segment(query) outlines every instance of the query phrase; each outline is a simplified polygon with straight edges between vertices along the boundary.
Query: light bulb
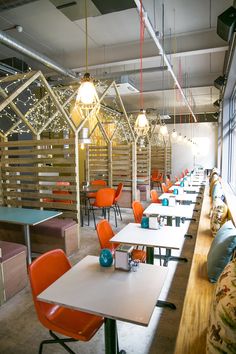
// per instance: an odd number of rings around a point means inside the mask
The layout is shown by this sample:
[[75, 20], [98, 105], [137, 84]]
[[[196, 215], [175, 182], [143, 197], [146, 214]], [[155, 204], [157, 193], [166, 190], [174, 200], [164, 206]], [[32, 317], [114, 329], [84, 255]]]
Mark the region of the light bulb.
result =
[[182, 141], [182, 137], [181, 133], [179, 133], [178, 138], [178, 142], [181, 142]]
[[173, 129], [172, 134], [172, 138], [175, 139], [176, 139], [178, 135], [175, 129]]
[[136, 120], [135, 125], [138, 128], [143, 128], [147, 126], [149, 126], [149, 124], [146, 116], [145, 111], [141, 111], [143, 112], [140, 112]]
[[82, 150], [84, 150], [85, 147], [84, 143], [81, 143], [80, 148]]
[[160, 126], [160, 133], [165, 136], [166, 135], [168, 134], [168, 130], [166, 125], [164, 124]]
[[144, 136], [148, 133], [149, 127], [149, 123], [144, 110], [141, 110], [141, 111], [138, 116], [136, 120], [134, 128], [137, 135], [140, 136]]
[[85, 81], [83, 82], [82, 82], [78, 90], [77, 101], [81, 102], [81, 103], [86, 105], [90, 105], [94, 102], [96, 94], [96, 91], [93, 82], [89, 81]]

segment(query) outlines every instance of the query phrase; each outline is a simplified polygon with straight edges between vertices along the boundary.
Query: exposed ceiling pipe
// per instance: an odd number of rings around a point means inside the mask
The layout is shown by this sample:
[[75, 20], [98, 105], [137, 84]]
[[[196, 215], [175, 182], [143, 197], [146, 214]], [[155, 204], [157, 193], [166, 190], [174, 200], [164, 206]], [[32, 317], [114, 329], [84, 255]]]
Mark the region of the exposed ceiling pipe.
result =
[[[154, 41], [159, 51], [159, 54], [163, 56], [163, 59], [174, 81], [182, 96], [184, 101], [190, 112], [195, 122], [197, 122], [197, 120], [184, 93], [183, 89], [182, 89], [174, 72], [167, 56], [159, 40], [156, 35], [156, 33], [153, 27], [143, 6], [142, 7], [143, 19], [146, 27], [150, 35]], [[140, 0], [134, 0], [136, 4], [136, 5], [140, 15], [141, 13], [141, 7]]]
[[[125, 70], [121, 72], [122, 71], [116, 72], [111, 72], [105, 73], [101, 76], [97, 75], [95, 76], [98, 77], [101, 79], [107, 79], [114, 78], [126, 75], [135, 75], [140, 73], [140, 71], [139, 69], [135, 69], [133, 70]], [[160, 72], [168, 70], [168, 67], [166, 66], [162, 66], [158, 67], [144, 68], [143, 71], [145, 73]]]
[[69, 77], [78, 80], [77, 74], [70, 70], [63, 67], [46, 56], [32, 49], [21, 43], [4, 32], [0, 30], [0, 43], [1, 43], [12, 49], [17, 51], [41, 63], [51, 69], [61, 74]]

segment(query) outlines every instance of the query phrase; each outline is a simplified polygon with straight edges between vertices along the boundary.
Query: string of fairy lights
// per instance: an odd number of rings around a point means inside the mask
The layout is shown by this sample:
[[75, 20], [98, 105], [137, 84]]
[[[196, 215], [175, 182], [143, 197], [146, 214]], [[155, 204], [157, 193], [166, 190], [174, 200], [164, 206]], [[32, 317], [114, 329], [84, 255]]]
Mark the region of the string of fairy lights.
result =
[[[12, 126], [16, 125], [11, 131], [9, 136], [16, 133], [20, 134], [32, 132], [30, 127], [25, 124], [18, 115], [14, 108], [15, 107], [26, 117], [31, 127], [37, 132], [42, 131], [43, 126], [46, 126], [45, 131], [49, 132], [58, 133], [68, 130], [68, 124], [52, 99], [47, 89], [39, 78], [28, 86], [8, 105], [0, 112], [1, 120], [6, 119], [6, 129], [0, 128], [0, 132], [4, 135]], [[132, 141], [132, 136], [128, 123], [124, 117], [119, 103], [116, 98], [108, 99], [105, 96], [100, 107], [99, 112], [96, 112], [100, 121], [104, 122], [104, 128], [110, 138], [121, 143], [128, 143]], [[137, 137], [137, 142], [140, 148], [145, 148], [149, 143], [153, 146], [157, 146], [164, 147], [171, 144], [187, 144], [196, 150], [198, 145], [192, 139], [177, 133], [169, 133], [166, 125], [159, 118], [159, 124], [156, 124], [156, 118], [152, 118], [147, 116], [151, 127], [155, 125], [154, 132], [150, 129], [147, 137]], [[53, 92], [64, 109], [69, 118], [73, 120], [73, 112], [71, 108], [72, 102], [71, 98], [79, 88], [75, 85], [65, 87], [63, 85], [52, 87]], [[26, 82], [29, 76], [28, 72], [21, 75], [7, 75], [0, 79], [0, 86], [7, 96], [9, 96]], [[136, 117], [132, 114], [128, 116], [131, 127], [134, 128]], [[97, 81], [96, 88], [103, 88], [110, 83]], [[94, 121], [93, 125], [95, 126], [96, 118], [93, 117]], [[50, 119], [51, 123], [47, 124]]]

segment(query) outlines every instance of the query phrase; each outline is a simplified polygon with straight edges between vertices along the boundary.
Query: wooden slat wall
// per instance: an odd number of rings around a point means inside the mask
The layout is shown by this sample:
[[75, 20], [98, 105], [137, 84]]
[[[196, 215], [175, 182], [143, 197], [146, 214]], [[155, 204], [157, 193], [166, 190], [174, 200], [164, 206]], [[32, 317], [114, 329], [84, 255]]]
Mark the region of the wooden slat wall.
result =
[[131, 145], [117, 145], [112, 147], [112, 168], [113, 184], [114, 188], [116, 186], [121, 182], [124, 184], [124, 188], [127, 189], [131, 189], [132, 183], [132, 149]]
[[[150, 164], [149, 159], [149, 151], [148, 147], [142, 148], [137, 147], [137, 180], [141, 179], [145, 179], [146, 181], [143, 183], [140, 184], [148, 184], [149, 184], [149, 169]], [[138, 183], [140, 185], [139, 180]]]
[[90, 145], [88, 146], [87, 165], [88, 163], [87, 172], [87, 180], [90, 181], [97, 179], [102, 179], [108, 182], [108, 147], [106, 146], [100, 146]]
[[[78, 216], [77, 195], [75, 159], [75, 142], [73, 138], [70, 139], [50, 139], [18, 141], [0, 142], [0, 146], [1, 162], [0, 161], [2, 192], [4, 205], [41, 208], [48, 209], [59, 210], [63, 211], [63, 217], [71, 217], [77, 220]], [[70, 186], [56, 186], [56, 182], [69, 182]], [[57, 194], [53, 193], [54, 190], [67, 192], [69, 195]]]
[[164, 174], [171, 174], [171, 147], [166, 147], [152, 146], [151, 153], [151, 170], [158, 170], [158, 171], [163, 173]]

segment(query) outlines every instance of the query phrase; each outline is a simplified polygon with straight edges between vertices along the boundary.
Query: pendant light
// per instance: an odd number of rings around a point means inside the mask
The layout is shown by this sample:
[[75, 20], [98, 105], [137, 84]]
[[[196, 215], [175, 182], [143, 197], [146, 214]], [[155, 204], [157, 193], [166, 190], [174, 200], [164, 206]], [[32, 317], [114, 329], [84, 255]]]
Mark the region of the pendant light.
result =
[[135, 123], [134, 129], [137, 135], [140, 136], [146, 136], [149, 130], [149, 124], [148, 119], [147, 119], [145, 110], [143, 108], [143, 72], [142, 68], [143, 50], [144, 33], [145, 25], [144, 27], [143, 13], [142, 0], [140, 0], [140, 9], [141, 7], [140, 14], [140, 113], [139, 113]]
[[81, 79], [81, 83], [78, 92], [76, 100], [77, 105], [78, 105], [83, 109], [93, 109], [93, 108], [99, 100], [98, 99], [97, 93], [95, 88], [94, 83], [92, 78], [88, 72], [88, 23], [87, 4], [87, 0], [84, 0], [85, 8], [85, 37], [86, 41], [85, 56], [86, 71], [83, 78]]

